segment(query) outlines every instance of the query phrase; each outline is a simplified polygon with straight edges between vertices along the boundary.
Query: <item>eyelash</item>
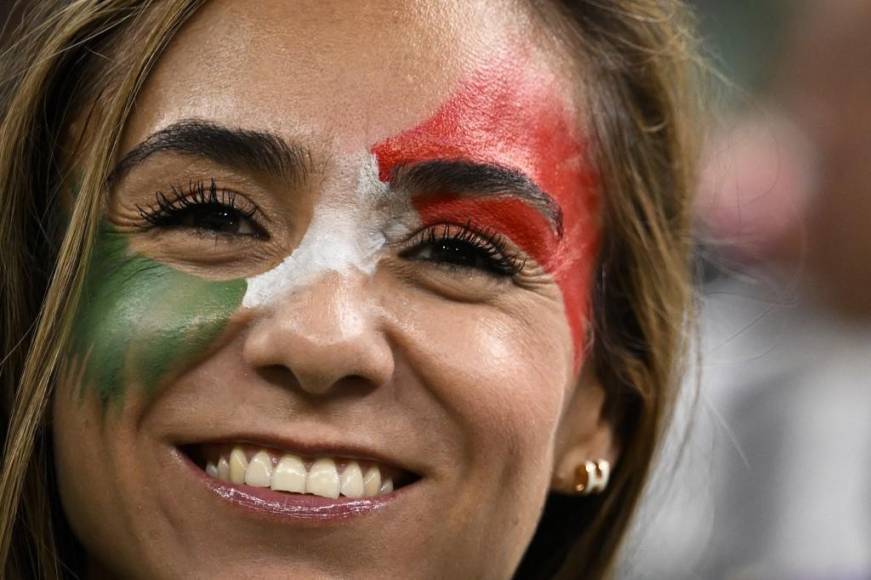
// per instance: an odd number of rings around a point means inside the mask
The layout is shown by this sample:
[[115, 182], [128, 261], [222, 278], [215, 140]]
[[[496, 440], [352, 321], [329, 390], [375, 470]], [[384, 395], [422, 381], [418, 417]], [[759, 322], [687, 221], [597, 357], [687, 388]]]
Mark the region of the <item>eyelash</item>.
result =
[[[426, 261], [430, 261], [449, 269], [474, 269], [497, 278], [513, 278], [523, 271], [526, 264], [526, 259], [510, 251], [504, 238], [497, 232], [484, 228], [477, 227], [470, 221], [464, 225], [444, 224], [427, 227], [416, 234], [410, 243], [410, 248], [400, 253], [400, 257], [411, 257], [426, 249], [432, 250], [441, 246], [443, 251], [452, 246], [454, 250], [459, 249], [471, 250], [475, 256], [464, 256], [482, 260], [482, 264], [466, 264], [444, 259], [440, 260], [433, 257], [419, 259]], [[458, 259], [456, 252], [453, 257]]]
[[[432, 256], [416, 259], [435, 263], [441, 267], [453, 270], [476, 270], [496, 278], [514, 278], [525, 268], [526, 260], [508, 249], [508, 245], [502, 235], [487, 228], [476, 226], [470, 221], [463, 224], [440, 224], [424, 228], [412, 237], [408, 248], [400, 253], [400, 257], [413, 259], [428, 250], [431, 254], [435, 251], [444, 252], [442, 256]], [[138, 213], [151, 228], [166, 228], [197, 227], [184, 224], [185, 220], [196, 216], [195, 212], [205, 213], [209, 211], [230, 212], [230, 219], [244, 218], [249, 221], [254, 232], [250, 234], [228, 234], [217, 229], [199, 228], [215, 235], [245, 235], [261, 238], [269, 237], [255, 219], [259, 210], [242, 196], [232, 191], [219, 189], [213, 178], [207, 186], [203, 181], [189, 182], [186, 188], [171, 186], [169, 196], [161, 191], [155, 192], [155, 203], [148, 207], [137, 206]]]
[[[184, 226], [183, 221], [197, 211], [204, 212], [211, 210], [230, 212], [232, 218], [243, 218], [249, 221], [255, 232], [251, 234], [236, 234], [265, 238], [266, 234], [255, 218], [259, 212], [253, 204], [242, 196], [230, 190], [219, 189], [212, 178], [208, 185], [203, 181], [189, 182], [186, 188], [181, 186], [171, 186], [169, 196], [161, 191], [155, 192], [155, 202], [149, 206], [135, 206], [141, 217], [151, 227], [171, 228]], [[217, 230], [212, 230], [216, 235], [225, 233]]]

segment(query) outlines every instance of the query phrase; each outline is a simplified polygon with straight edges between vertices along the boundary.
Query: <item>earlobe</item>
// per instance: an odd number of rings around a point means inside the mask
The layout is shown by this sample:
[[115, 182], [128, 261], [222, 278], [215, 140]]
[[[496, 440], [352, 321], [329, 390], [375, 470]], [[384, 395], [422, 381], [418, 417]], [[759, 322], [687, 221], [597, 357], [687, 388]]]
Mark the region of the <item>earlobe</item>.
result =
[[552, 490], [563, 494], [584, 495], [603, 491], [619, 457], [619, 450], [613, 426], [604, 415], [605, 399], [604, 389], [591, 373], [584, 371], [565, 411], [558, 433], [551, 486]]

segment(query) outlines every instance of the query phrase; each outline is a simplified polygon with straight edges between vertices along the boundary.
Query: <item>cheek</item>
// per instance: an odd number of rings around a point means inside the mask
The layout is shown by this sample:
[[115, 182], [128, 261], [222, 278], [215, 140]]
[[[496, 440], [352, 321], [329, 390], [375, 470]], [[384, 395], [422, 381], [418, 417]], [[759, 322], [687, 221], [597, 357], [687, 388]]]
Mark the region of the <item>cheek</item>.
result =
[[115, 473], [111, 450], [115, 438], [107, 440], [100, 434], [105, 432], [100, 427], [104, 413], [98, 400], [94, 398], [76, 402], [67, 388], [56, 389], [52, 412], [53, 456], [59, 494], [64, 513], [78, 540], [84, 545], [89, 553], [104, 553], [112, 543], [109, 539], [114, 535], [123, 536], [127, 533], [120, 519], [109, 517], [113, 512], [117, 514], [116, 494], [118, 481], [111, 476]]
[[72, 375], [63, 376], [53, 396], [51, 421], [53, 457], [61, 506], [74, 535], [89, 555], [99, 555], [101, 560], [108, 561], [112, 554], [124, 553], [128, 557], [137, 557], [136, 552], [129, 541], [136, 533], [130, 526], [130, 519], [125, 517], [125, 497], [130, 497], [131, 489], [139, 499], [148, 494], [141, 491], [142, 486], [130, 486], [131, 478], [141, 482], [149, 480], [135, 477], [144, 459], [141, 449], [135, 446], [135, 416], [144, 403], [139, 397], [126, 397], [123, 406], [109, 411], [97, 397], [77, 398]]
[[131, 252], [121, 234], [103, 231], [98, 239], [74, 324], [70, 357], [70, 370], [75, 374], [81, 390], [93, 389], [104, 403], [122, 398], [127, 384], [136, 384], [152, 394], [169, 373], [182, 371], [204, 354], [222, 331], [232, 315], [240, 306], [246, 287], [245, 280], [214, 282], [187, 275]]
[[[445, 438], [462, 444], [456, 455], [467, 459], [466, 470], [486, 471], [484, 478], [508, 470], [529, 472], [529, 467], [542, 467], [551, 453], [551, 445], [573, 372], [571, 346], [559, 297], [530, 296], [515, 298], [500, 307], [478, 304], [449, 303], [437, 297], [422, 296], [404, 308], [402, 325], [406, 330], [404, 350], [411, 366], [447, 410], [449, 420], [460, 433], [457, 438]], [[508, 476], [507, 480], [517, 484], [517, 477]]]
[[[540, 212], [521, 200], [507, 197], [481, 198], [447, 197], [428, 197], [415, 200], [414, 205], [424, 226], [443, 223], [470, 224], [506, 237], [526, 255], [550, 275], [561, 293], [565, 321], [570, 328], [575, 358], [575, 370], [579, 370], [584, 344], [584, 332], [589, 310], [588, 300], [592, 267], [592, 257], [595, 253], [597, 245], [596, 231], [587, 220], [582, 221], [575, 215], [569, 225], [570, 235], [562, 238], [554, 232], [549, 222]], [[579, 222], [588, 227], [579, 228]]]

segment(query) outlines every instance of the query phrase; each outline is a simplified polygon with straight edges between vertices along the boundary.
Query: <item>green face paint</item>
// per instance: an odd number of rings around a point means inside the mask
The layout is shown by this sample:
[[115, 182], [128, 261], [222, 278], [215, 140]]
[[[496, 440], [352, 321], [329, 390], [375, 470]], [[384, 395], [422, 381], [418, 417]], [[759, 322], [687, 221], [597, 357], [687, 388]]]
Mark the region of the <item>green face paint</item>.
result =
[[181, 272], [132, 251], [124, 235], [106, 227], [101, 227], [87, 274], [73, 329], [72, 352], [80, 364], [84, 363], [81, 388], [93, 388], [104, 403], [123, 398], [126, 384], [132, 382], [142, 385], [150, 395], [167, 375], [185, 370], [204, 354], [226, 326], [232, 314], [239, 309], [247, 287], [246, 280], [212, 281]]

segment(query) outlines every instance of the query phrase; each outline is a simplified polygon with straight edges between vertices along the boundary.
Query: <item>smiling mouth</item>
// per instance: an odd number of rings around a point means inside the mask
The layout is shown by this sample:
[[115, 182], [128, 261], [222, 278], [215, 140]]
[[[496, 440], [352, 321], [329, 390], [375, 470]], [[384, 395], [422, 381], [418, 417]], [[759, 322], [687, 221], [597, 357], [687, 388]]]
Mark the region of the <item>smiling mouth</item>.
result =
[[220, 482], [267, 489], [289, 495], [310, 495], [333, 499], [345, 498], [354, 499], [385, 496], [418, 480], [418, 475], [372, 460], [338, 457], [326, 455], [308, 456], [266, 447], [238, 443], [234, 444], [200, 444], [181, 447], [181, 452], [186, 456], [209, 477]]

